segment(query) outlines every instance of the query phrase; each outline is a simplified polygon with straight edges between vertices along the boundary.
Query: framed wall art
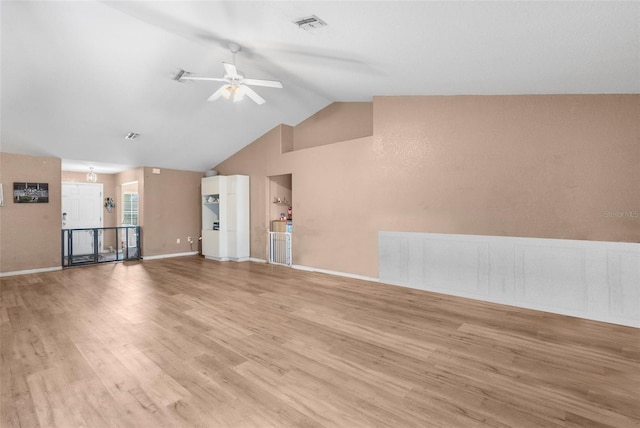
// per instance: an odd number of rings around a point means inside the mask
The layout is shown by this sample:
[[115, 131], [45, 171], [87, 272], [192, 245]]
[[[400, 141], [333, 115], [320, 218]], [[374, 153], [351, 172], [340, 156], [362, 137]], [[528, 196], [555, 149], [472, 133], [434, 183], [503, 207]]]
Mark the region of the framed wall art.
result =
[[17, 182], [13, 182], [13, 198], [15, 203], [49, 203], [49, 194], [48, 183], [39, 183]]

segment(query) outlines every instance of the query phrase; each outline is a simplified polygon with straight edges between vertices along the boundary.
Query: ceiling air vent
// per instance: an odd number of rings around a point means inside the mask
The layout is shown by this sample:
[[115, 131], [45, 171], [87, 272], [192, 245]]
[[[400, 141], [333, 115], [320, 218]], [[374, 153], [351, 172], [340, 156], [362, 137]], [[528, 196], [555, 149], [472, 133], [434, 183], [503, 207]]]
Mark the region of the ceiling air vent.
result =
[[136, 139], [139, 135], [139, 134], [133, 132], [129, 132], [125, 137], [126, 140], [132, 140]]
[[302, 18], [292, 21], [300, 28], [304, 30], [309, 30], [322, 27], [327, 26], [326, 22], [325, 22], [314, 15]]

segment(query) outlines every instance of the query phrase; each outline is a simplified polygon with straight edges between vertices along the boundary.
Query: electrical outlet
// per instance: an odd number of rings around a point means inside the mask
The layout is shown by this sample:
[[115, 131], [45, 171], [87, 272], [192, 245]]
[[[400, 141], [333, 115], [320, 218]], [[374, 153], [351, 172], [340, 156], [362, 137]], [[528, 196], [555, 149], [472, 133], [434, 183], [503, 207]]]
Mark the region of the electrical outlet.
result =
[[180, 244], [180, 238], [177, 238], [176, 243], [179, 244]]
[[190, 244], [194, 243], [193, 242], [193, 240], [191, 236], [188, 236], [187, 239]]

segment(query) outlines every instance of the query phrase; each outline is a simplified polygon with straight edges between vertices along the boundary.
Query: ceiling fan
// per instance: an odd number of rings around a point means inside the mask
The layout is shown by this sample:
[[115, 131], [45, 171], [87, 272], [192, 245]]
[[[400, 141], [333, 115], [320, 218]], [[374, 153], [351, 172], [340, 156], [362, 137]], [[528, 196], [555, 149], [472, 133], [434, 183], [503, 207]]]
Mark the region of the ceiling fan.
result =
[[173, 79], [177, 81], [192, 80], [213, 81], [226, 82], [208, 98], [208, 101], [214, 101], [221, 97], [228, 99], [232, 97], [233, 102], [241, 101], [246, 95], [259, 105], [264, 104], [266, 101], [249, 86], [257, 86], [277, 88], [283, 88], [281, 81], [253, 79], [245, 78], [243, 74], [236, 69], [235, 62], [235, 56], [241, 49], [239, 45], [231, 42], [228, 46], [233, 55], [233, 64], [223, 62], [225, 73], [223, 78], [190, 76], [192, 75], [188, 72], [179, 68]]

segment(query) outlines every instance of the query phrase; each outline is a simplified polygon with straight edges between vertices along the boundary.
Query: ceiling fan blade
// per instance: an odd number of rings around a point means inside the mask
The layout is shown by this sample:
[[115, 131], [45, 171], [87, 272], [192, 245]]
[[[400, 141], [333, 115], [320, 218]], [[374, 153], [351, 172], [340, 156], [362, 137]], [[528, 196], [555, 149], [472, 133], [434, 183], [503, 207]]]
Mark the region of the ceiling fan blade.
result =
[[283, 86], [281, 82], [280, 81], [270, 80], [250, 79], [246, 79], [246, 78], [241, 81], [245, 84], [257, 86], [269, 87], [278, 88], [283, 88]]
[[181, 80], [187, 80], [208, 81], [214, 81], [225, 82], [229, 82], [229, 79], [222, 78], [206, 77], [186, 76], [184, 76], [179, 79]]
[[207, 99], [207, 101], [214, 101], [218, 99], [224, 93], [222, 92], [231, 86], [232, 85], [227, 84], [222, 86]]
[[228, 63], [223, 62], [223, 65], [225, 69], [226, 77], [228, 77], [232, 79], [236, 79], [239, 78], [235, 65]]
[[248, 86], [244, 85], [240, 85], [240, 88], [242, 88], [244, 94], [246, 95], [259, 105], [265, 104], [265, 100]]

